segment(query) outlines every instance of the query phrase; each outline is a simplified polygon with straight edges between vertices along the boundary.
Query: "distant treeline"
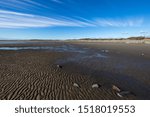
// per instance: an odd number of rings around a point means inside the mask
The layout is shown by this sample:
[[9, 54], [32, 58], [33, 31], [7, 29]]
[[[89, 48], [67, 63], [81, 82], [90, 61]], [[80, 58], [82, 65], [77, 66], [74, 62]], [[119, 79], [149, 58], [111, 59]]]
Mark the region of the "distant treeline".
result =
[[133, 40], [142, 40], [146, 38], [142, 36], [138, 36], [140, 37], [130, 37], [126, 39]]
[[140, 37], [136, 37], [122, 38], [83, 38], [78, 40], [137, 40], [150, 39], [150, 38], [147, 38], [143, 36], [138, 36]]

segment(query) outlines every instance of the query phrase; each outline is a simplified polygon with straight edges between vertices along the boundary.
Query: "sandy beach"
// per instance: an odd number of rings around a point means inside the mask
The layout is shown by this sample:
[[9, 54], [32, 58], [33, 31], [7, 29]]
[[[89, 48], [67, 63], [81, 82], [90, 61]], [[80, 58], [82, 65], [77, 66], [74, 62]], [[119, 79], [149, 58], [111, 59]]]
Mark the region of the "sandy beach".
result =
[[[36, 42], [14, 43], [1, 43], [0, 46], [0, 99], [3, 100], [133, 100], [150, 99], [150, 45], [146, 44], [111, 43], [103, 42], [104, 43], [98, 42], [99, 43], [93, 42], [54, 42], [40, 42]], [[123, 91], [131, 92], [127, 94], [122, 96], [118, 96], [118, 92], [112, 88], [113, 84]], [[93, 84], [97, 84], [99, 86], [92, 88]], [[58, 67], [59, 64], [62, 67]]]

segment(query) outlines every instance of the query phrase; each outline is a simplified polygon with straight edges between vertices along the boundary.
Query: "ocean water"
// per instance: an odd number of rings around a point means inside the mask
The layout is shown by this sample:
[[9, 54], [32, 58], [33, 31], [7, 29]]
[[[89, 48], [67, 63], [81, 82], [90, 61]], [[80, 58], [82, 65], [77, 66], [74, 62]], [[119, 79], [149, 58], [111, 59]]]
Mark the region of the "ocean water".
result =
[[23, 44], [28, 42], [20, 41], [0, 41], [0, 45], [5, 44]]

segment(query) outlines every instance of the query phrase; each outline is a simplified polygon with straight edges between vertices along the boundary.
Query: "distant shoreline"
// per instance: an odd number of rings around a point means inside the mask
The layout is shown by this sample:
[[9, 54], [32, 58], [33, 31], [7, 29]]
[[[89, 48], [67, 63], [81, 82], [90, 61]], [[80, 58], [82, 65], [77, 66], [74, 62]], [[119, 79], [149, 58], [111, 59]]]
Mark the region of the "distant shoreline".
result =
[[108, 42], [123, 43], [128, 43], [126, 44], [130, 43], [143, 44], [150, 44], [150, 38], [140, 37], [132, 37], [128, 38], [89, 38], [75, 39], [59, 40], [54, 40], [48, 39], [50, 40], [40, 39], [36, 39], [24, 40], [26, 39], [22, 40], [16, 40], [18, 39], [14, 40], [0, 40], [1, 43], [2, 41], [9, 42], [7, 41], [15, 42], [13, 41], [22, 42]]
[[[111, 40], [107, 39], [109, 40], [72, 40], [71, 42], [104, 42], [117, 43], [124, 43], [131, 44], [129, 43], [142, 44], [150, 44], [150, 39], [136, 40], [128, 40], [130, 39], [122, 40], [117, 39], [119, 40]], [[70, 42], [70, 41], [69, 39], [68, 42]]]

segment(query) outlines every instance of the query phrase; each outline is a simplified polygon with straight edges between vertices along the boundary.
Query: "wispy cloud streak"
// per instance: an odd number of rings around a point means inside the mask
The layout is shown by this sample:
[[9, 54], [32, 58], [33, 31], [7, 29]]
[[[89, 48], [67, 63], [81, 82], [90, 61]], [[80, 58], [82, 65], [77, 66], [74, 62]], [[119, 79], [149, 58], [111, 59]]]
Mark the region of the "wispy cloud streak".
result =
[[77, 20], [69, 18], [52, 18], [41, 16], [29, 14], [20, 13], [16, 12], [1, 10], [0, 11], [0, 28], [24, 28], [39, 27], [43, 27], [60, 26], [66, 26], [81, 27], [85, 26], [90, 25], [90, 24]]
[[142, 19], [144, 18], [131, 18], [129, 19], [96, 19], [95, 22], [97, 25], [105, 27], [130, 27], [141, 26], [142, 25], [144, 20]]
[[[60, 26], [64, 26], [83, 27], [131, 27], [140, 26], [143, 24], [144, 20], [141, 18], [137, 18], [119, 19], [113, 19], [103, 18], [91, 19], [91, 20], [80, 17], [71, 18], [63, 16], [58, 16], [57, 18], [46, 16], [48, 17], [37, 15], [21, 13], [17, 12], [19, 10], [15, 10], [16, 12], [6, 10], [2, 10], [0, 9], [0, 28], [22, 28], [37, 27], [41, 27]], [[21, 9], [31, 9], [35, 7], [43, 8], [47, 8], [49, 7], [45, 5], [40, 3], [35, 0], [0, 0], [0, 8], [3, 6], [3, 7]], [[50, 0], [51, 2], [60, 3], [65, 3], [61, 0]]]
[[110, 19], [104, 19], [104, 18], [92, 20], [88, 20], [80, 17], [76, 18], [72, 18], [61, 16], [60, 16], [56, 18], [52, 17], [38, 16], [40, 15], [27, 14], [23, 13], [15, 12], [4, 10], [0, 10], [0, 28], [23, 28], [48, 27], [64, 26], [65, 27], [69, 26], [74, 27], [133, 27], [142, 25], [143, 21], [144, 20], [140, 18], [136, 19], [126, 19], [122, 20], [116, 19], [118, 20]]
[[9, 8], [15, 9], [13, 8], [18, 9], [18, 8], [21, 9], [26, 9], [36, 7], [48, 8], [48, 6], [44, 5], [33, 0], [0, 0], [0, 7]]
[[60, 3], [60, 4], [63, 3], [62, 0], [50, 0], [53, 2]]

